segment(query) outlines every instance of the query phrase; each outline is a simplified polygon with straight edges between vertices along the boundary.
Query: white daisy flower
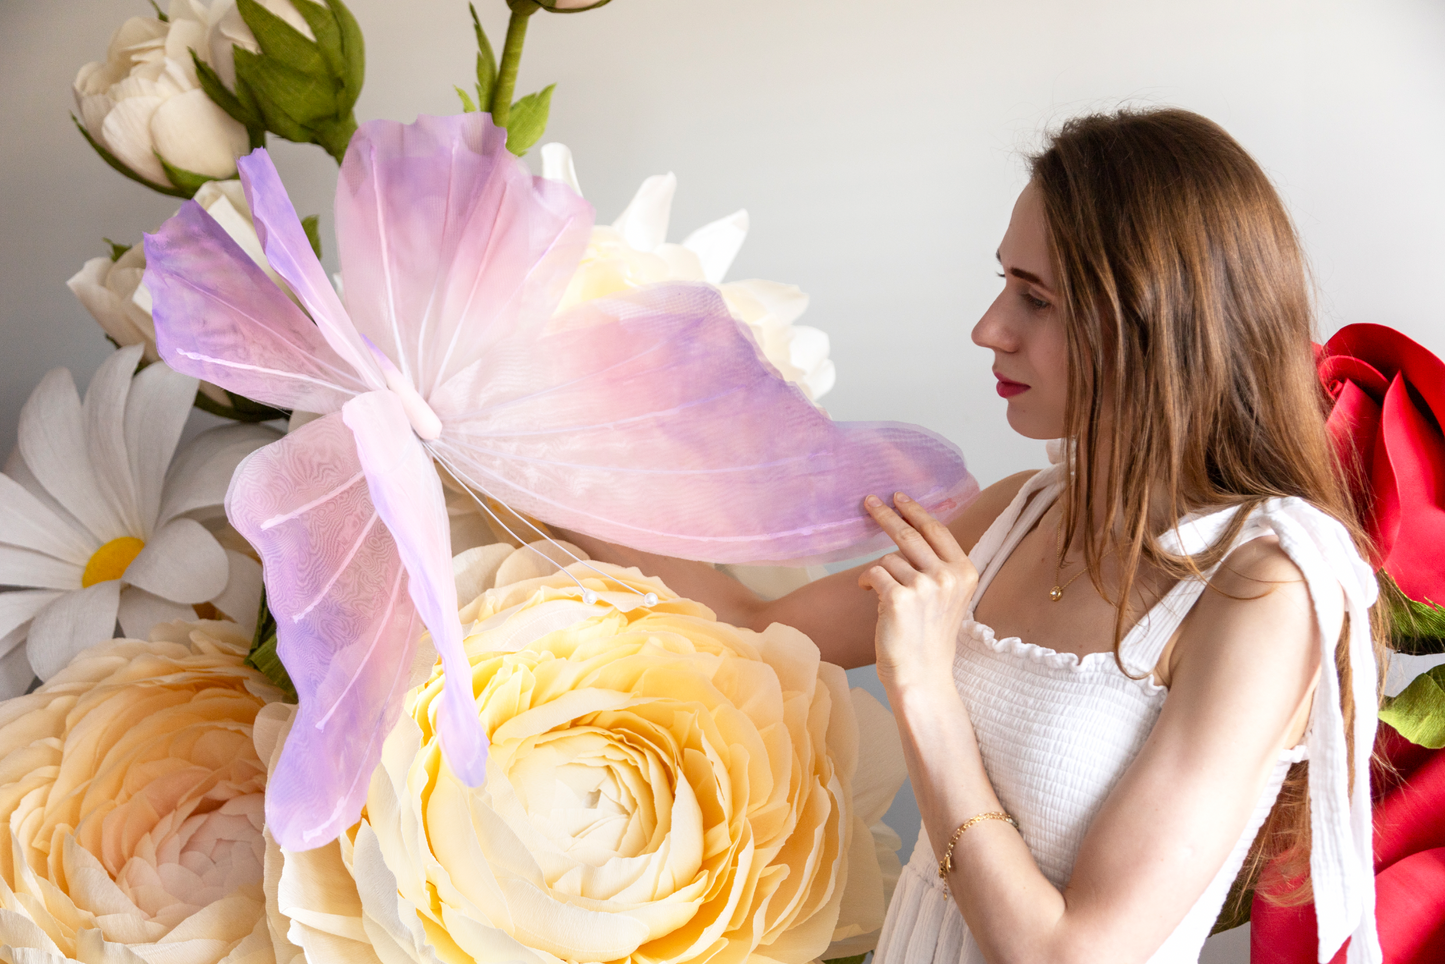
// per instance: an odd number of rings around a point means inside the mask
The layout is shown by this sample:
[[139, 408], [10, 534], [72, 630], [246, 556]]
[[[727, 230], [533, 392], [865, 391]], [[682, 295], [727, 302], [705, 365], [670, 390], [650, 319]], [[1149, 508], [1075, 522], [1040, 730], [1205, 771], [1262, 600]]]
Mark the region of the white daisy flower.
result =
[[47, 373], [21, 410], [17, 446], [0, 475], [0, 586], [14, 587], [0, 592], [0, 699], [23, 692], [33, 673], [47, 680], [83, 649], [113, 635], [118, 621], [125, 636], [146, 639], [155, 623], [197, 617], [196, 606], [209, 604], [248, 630], [254, 627], [261, 583], [259, 563], [233, 548], [225, 548], [213, 532], [226, 529], [222, 505], [234, 468], [248, 453], [280, 436], [275, 430], [260, 425], [228, 425], [206, 431], [176, 452], [199, 383], [156, 362], [136, 373], [144, 347], [138, 344], [119, 350], [97, 370], [82, 403], [69, 371], [59, 368]]

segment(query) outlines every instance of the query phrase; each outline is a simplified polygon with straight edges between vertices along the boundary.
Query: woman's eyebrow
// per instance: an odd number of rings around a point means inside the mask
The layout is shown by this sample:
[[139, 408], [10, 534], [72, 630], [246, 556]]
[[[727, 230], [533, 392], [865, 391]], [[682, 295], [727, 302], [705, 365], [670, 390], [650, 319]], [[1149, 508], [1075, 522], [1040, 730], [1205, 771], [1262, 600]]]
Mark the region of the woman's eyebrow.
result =
[[[1041, 278], [1033, 273], [1017, 267], [1006, 268], [1008, 274], [1012, 275], [1039, 286], [1047, 290], [1049, 286], [1042, 282]], [[1002, 267], [1002, 261], [1000, 253], [996, 252], [996, 258]]]

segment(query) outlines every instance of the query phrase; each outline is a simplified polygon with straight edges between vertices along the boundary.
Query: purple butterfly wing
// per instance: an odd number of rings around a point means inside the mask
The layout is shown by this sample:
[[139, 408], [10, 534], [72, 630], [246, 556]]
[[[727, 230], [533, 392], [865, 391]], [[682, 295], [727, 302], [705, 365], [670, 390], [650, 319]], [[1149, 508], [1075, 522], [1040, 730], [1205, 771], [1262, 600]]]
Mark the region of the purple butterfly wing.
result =
[[955, 445], [922, 429], [897, 423], [833, 422], [779, 376], [712, 288], [698, 285], [664, 285], [584, 304], [556, 321], [551, 332], [538, 339], [522, 336], [499, 345], [432, 395], [431, 403], [446, 427], [433, 448], [459, 477], [512, 508], [554, 524], [657, 553], [720, 562], [817, 561], [852, 557], [891, 544], [861, 508], [864, 496], [905, 491], [938, 516], [951, 517], [979, 492]]
[[446, 379], [483, 355], [499, 339], [546, 325], [587, 245], [593, 218], [590, 205], [565, 186], [536, 178], [505, 148], [506, 132], [493, 126], [487, 114], [470, 113], [449, 117], [420, 116], [414, 125], [378, 120], [363, 125], [352, 139], [340, 172], [335, 207], [338, 245], [348, 309], [358, 330], [382, 349], [425, 398]]
[[463, 647], [452, 562], [449, 522], [441, 483], [431, 458], [412, 429], [398, 396], [385, 391], [362, 394], [345, 405], [341, 417], [353, 434], [374, 506], [395, 540], [399, 555], [410, 577], [409, 593], [430, 633], [446, 673], [440, 730], [448, 764], [468, 785], [480, 785], [485, 777], [487, 741], [477, 715], [470, 684], [471, 674]]
[[305, 850], [334, 839], [358, 818], [384, 739], [399, 715], [412, 655], [422, 629], [396, 543], [373, 503], [352, 432], [337, 413], [318, 419], [248, 457], [237, 469], [227, 496], [227, 516], [261, 555], [268, 602], [277, 621], [278, 650], [299, 695], [298, 714], [266, 793], [266, 824], [283, 848]]
[[158, 351], [173, 369], [216, 384], [242, 396], [282, 408], [324, 413], [335, 411], [348, 399], [365, 388], [352, 367], [332, 350], [315, 325], [196, 202], [189, 201], [155, 233], [145, 236], [147, 264], [145, 283], [152, 296]]

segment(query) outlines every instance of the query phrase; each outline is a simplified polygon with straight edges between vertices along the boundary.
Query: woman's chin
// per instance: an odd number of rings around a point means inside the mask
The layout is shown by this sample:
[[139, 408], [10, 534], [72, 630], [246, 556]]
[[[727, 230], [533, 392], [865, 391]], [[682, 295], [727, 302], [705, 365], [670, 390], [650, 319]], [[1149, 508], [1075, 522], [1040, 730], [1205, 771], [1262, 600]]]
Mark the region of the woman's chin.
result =
[[1012, 430], [1026, 438], [1044, 441], [1060, 438], [1063, 434], [1063, 426], [1059, 419], [1044, 419], [1031, 414], [1021, 405], [1010, 399], [1007, 408], [1007, 421]]

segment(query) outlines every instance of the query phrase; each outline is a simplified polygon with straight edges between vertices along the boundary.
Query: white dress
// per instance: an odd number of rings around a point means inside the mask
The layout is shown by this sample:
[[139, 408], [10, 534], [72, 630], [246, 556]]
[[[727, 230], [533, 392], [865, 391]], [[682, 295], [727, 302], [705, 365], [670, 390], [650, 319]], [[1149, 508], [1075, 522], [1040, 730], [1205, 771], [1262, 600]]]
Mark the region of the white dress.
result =
[[[1018, 820], [1020, 831], [1043, 874], [1057, 887], [1064, 887], [1089, 824], [1148, 737], [1169, 692], [1151, 678], [1164, 646], [1205, 587], [1202, 580], [1181, 580], [1122, 640], [1119, 654], [1129, 674], [1121, 671], [1111, 651], [1076, 657], [1010, 637], [1001, 639], [967, 613], [954, 660], [955, 684], [968, 709], [988, 775], [1003, 806]], [[1380, 960], [1374, 928], [1373, 885], [1367, 780], [1351, 794], [1345, 787], [1345, 746], [1334, 661], [1339, 619], [1320, 636], [1324, 667], [1304, 744], [1281, 754], [1245, 829], [1226, 862], [1179, 925], [1150, 960], [1157, 964], [1195, 961], [1291, 764], [1309, 756], [1313, 838], [1311, 865], [1326, 961], [1351, 934], [1350, 962]], [[1375, 671], [1365, 610], [1374, 598], [1375, 581], [1342, 526], [1300, 499], [1271, 499], [1248, 520], [1234, 545], [1272, 533], [1303, 572], [1313, 597], [1345, 586], [1356, 706], [1373, 706]], [[922, 829], [892, 898], [876, 954], [877, 964], [981, 964], [985, 960], [937, 873], [936, 857]], [[1010, 553], [1062, 490], [1061, 467], [1056, 465], [1032, 478], [976, 545], [970, 557], [980, 573], [977, 601]], [[1194, 553], [1214, 543], [1232, 517], [1233, 509], [1185, 518], [1166, 538], [1166, 548]], [[1365, 774], [1374, 732], [1374, 713], [1356, 713], [1357, 768]]]

